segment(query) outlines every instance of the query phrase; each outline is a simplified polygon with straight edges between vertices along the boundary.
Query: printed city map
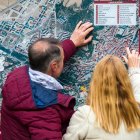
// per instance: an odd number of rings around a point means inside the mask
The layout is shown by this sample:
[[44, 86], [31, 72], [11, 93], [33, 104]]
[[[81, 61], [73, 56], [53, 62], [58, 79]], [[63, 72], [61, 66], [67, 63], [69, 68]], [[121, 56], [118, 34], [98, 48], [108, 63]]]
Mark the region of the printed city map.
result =
[[[6, 78], [6, 76], [13, 68], [28, 64], [28, 57], [27, 50], [30, 44], [39, 38], [44, 37], [55, 37], [61, 40], [69, 38], [73, 31], [77, 23], [81, 20], [84, 22], [88, 21], [92, 22], [94, 26], [94, 30], [89, 34], [93, 36], [93, 41], [86, 46], [79, 48], [75, 55], [66, 63], [62, 74], [58, 80], [63, 85], [65, 90], [63, 91], [65, 94], [69, 94], [76, 97], [77, 103], [76, 107], [84, 104], [88, 91], [89, 84], [91, 75], [97, 62], [107, 54], [113, 54], [118, 56], [121, 58], [124, 53], [125, 55], [125, 47], [128, 46], [132, 49], [134, 48], [139, 50], [139, 31], [140, 27], [139, 23], [140, 19], [139, 17], [140, 13], [139, 8], [139, 1], [131, 0], [116, 0], [112, 1], [108, 0], [104, 1], [100, 0], [92, 1], [94, 0], [22, 0], [1, 12], [0, 13], [0, 91], [1, 93], [2, 86]], [[114, 19], [114, 21], [110, 26], [110, 19], [107, 23], [107, 19], [102, 17], [102, 9], [99, 14], [95, 17], [99, 9], [95, 9], [96, 7], [100, 8], [105, 4], [110, 4], [109, 10], [111, 9], [113, 4], [117, 7], [121, 7], [128, 5], [127, 9], [130, 9], [130, 13], [129, 17], [130, 21], [125, 21], [120, 24], [115, 23], [115, 19], [120, 22], [121, 18], [114, 17], [110, 16], [110, 18]], [[131, 9], [131, 3], [135, 6], [136, 10], [132, 14]], [[131, 17], [137, 21], [131, 24]], [[105, 16], [108, 18], [107, 11]], [[103, 7], [108, 10], [107, 7]], [[96, 19], [99, 22], [95, 22]]]

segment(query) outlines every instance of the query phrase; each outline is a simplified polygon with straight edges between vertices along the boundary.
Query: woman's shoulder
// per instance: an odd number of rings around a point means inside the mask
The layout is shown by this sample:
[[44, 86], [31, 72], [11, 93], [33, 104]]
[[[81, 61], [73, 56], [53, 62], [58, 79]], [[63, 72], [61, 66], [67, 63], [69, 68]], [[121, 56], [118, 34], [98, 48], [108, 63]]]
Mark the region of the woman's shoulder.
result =
[[87, 111], [92, 110], [90, 106], [88, 105], [84, 105], [77, 108], [79, 109], [76, 110], [83, 111]]
[[89, 119], [92, 118], [92, 121], [94, 117], [95, 119], [95, 115], [92, 108], [88, 105], [84, 105], [79, 107], [78, 107], [77, 111], [84, 117]]

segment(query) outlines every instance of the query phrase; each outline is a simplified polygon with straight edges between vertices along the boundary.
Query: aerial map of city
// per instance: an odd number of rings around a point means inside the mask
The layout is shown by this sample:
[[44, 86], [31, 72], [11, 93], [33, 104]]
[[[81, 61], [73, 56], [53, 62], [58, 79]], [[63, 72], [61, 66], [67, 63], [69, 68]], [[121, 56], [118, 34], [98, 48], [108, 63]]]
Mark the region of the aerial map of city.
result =
[[[62, 74], [58, 80], [59, 80], [64, 87], [64, 93], [72, 95], [76, 97], [77, 101], [77, 107], [83, 104], [88, 93], [88, 88], [92, 72], [96, 64], [101, 58], [107, 54], [113, 54], [118, 56], [121, 58], [124, 53], [125, 55], [125, 47], [128, 46], [132, 49], [132, 48], [139, 49], [139, 31], [140, 27], [139, 22], [140, 21], [139, 14], [139, 1], [131, 0], [94, 0], [96, 1], [90, 0], [21, 0], [7, 9], [6, 9], [0, 13], [0, 91], [8, 73], [16, 67], [28, 64], [27, 47], [28, 49], [29, 45], [37, 39], [43, 37], [54, 37], [58, 38], [62, 40], [69, 38], [77, 23], [81, 20], [84, 22], [88, 21], [92, 22], [94, 26], [94, 30], [89, 34], [93, 34], [93, 39], [91, 43], [86, 46], [79, 48], [77, 52], [65, 65], [64, 70]], [[110, 10], [115, 10], [113, 9], [119, 10], [118, 15], [114, 15], [114, 11], [110, 12]], [[129, 16], [124, 20], [123, 16]], [[103, 7], [106, 11], [104, 12], [102, 11]], [[129, 10], [126, 15], [126, 9]]]

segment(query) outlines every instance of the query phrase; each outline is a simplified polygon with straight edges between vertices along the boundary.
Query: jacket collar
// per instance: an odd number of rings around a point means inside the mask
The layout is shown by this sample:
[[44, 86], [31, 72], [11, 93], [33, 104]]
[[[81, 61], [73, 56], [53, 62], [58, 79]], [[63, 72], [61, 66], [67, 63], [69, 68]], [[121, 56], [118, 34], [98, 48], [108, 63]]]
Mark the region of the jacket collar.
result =
[[38, 83], [45, 88], [55, 90], [59, 90], [63, 89], [63, 87], [56, 79], [51, 76], [38, 71], [32, 70], [34, 69], [29, 68], [29, 74], [31, 81]]

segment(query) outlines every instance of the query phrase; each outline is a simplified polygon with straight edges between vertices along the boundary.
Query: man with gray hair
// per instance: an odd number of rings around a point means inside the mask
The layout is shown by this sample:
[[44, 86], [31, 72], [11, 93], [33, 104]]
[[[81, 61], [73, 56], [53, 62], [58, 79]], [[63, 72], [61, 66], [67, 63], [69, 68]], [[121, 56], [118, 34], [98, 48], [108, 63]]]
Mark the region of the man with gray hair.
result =
[[70, 38], [60, 43], [57, 39], [53, 38], [42, 38], [38, 40], [31, 45], [28, 50], [29, 60], [29, 66], [25, 66], [17, 68], [8, 75], [2, 91], [3, 100], [2, 105], [2, 121], [1, 125], [2, 129], [2, 139], [5, 140], [41, 140], [61, 140], [62, 136], [65, 132], [71, 117], [74, 112], [75, 101], [74, 97], [68, 95], [64, 95], [61, 91], [63, 87], [56, 79], [61, 73], [63, 69], [63, 62], [66, 61], [75, 53], [78, 46], [82, 46], [86, 44], [92, 40], [92, 36], [86, 38], [89, 33], [93, 30], [92, 24], [89, 22], [82, 24], [82, 22], [79, 22], [76, 27]]

